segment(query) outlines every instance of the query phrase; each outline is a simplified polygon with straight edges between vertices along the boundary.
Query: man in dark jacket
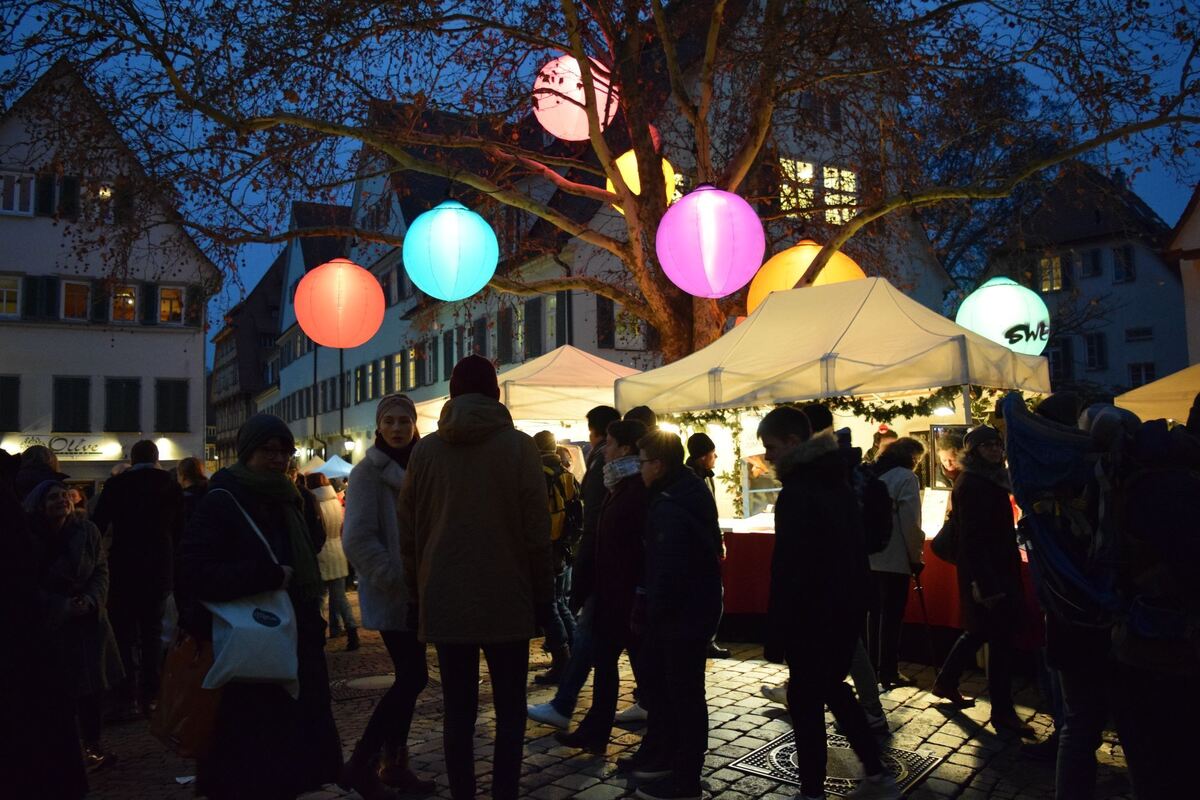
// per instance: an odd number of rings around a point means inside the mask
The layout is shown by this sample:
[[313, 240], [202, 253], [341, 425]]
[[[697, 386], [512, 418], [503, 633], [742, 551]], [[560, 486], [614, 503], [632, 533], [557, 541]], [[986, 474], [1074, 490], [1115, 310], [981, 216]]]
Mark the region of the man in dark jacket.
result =
[[639, 789], [636, 795], [647, 800], [702, 797], [700, 781], [709, 732], [704, 679], [708, 648], [716, 629], [721, 609], [720, 532], [714, 498], [700, 479], [684, 465], [684, 448], [677, 434], [653, 430], [639, 441], [642, 480], [651, 492], [646, 523], [643, 596], [634, 611], [635, 626], [643, 629], [643, 701], [649, 714], [647, 735], [632, 765], [635, 777], [655, 781]]
[[898, 798], [902, 795], [891, 776], [883, 769], [878, 745], [869, 730], [867, 718], [845, 681], [863, 627], [869, 583], [869, 568], [857, 505], [831, 427], [813, 437], [808, 417], [796, 407], [779, 407], [768, 414], [757, 429], [768, 462], [772, 464], [782, 485], [775, 509], [776, 544], [772, 561], [766, 649], [768, 658], [785, 660], [789, 668], [788, 699], [795, 734], [802, 798], [824, 798], [826, 747], [824, 709], [827, 705], [862, 763], [866, 777], [849, 796], [859, 798]]
[[108, 611], [126, 672], [123, 698], [132, 713], [146, 712], [157, 693], [160, 663], [162, 623], [165, 601], [173, 586], [174, 547], [183, 529], [183, 493], [170, 474], [158, 466], [158, 447], [150, 440], [140, 440], [130, 448], [131, 468], [106, 481], [92, 520], [103, 533], [111, 526], [111, 541], [109, 557], [110, 581]]

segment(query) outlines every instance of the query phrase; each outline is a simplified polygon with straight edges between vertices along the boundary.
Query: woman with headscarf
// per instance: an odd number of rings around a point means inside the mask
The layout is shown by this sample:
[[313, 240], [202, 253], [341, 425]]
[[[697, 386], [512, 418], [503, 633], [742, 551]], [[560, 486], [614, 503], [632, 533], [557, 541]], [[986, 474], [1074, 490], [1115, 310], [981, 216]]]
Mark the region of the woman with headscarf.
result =
[[420, 779], [408, 768], [407, 740], [418, 696], [428, 683], [426, 648], [408, 622], [406, 577], [400, 557], [397, 501], [411, 455], [419, 439], [416, 407], [406, 395], [393, 393], [381, 399], [376, 410], [376, 433], [374, 442], [351, 472], [347, 496], [343, 543], [346, 552], [358, 575], [358, 590], [363, 626], [379, 631], [393, 664], [395, 681], [377, 705], [344, 771], [343, 784], [358, 791], [366, 800], [388, 796], [379, 781], [409, 794], [429, 794], [436, 790], [436, 783]]
[[52, 646], [56, 651], [52, 658], [66, 665], [68, 671], [66, 689], [74, 697], [86, 767], [94, 770], [116, 761], [114, 756], [101, 749], [102, 704], [104, 691], [120, 683], [124, 673], [106, 608], [109, 579], [108, 566], [99, 531], [93, 523], [75, 514], [66, 485], [59, 481], [44, 481], [31, 490], [24, 502], [33, 534], [40, 546], [40, 589]]
[[328, 595], [328, 632], [330, 638], [340, 637], [343, 626], [347, 636], [347, 651], [359, 650], [358, 625], [346, 595], [345, 584], [349, 568], [342, 541], [344, 510], [327, 476], [320, 473], [311, 473], [305, 477], [307, 488], [313, 495], [325, 535], [325, 543], [317, 557], [323, 583], [322, 608], [325, 604], [324, 598]]
[[[294, 449], [294, 439], [285, 422], [269, 414], [257, 414], [243, 424], [236, 439], [238, 462], [212, 476], [210, 488], [187, 525], [181, 541], [176, 588], [181, 626], [198, 639], [211, 639], [211, 614], [201, 603], [227, 601], [281, 588], [288, 591], [296, 617], [299, 694], [295, 700], [281, 684], [230, 682], [223, 687], [211, 752], [197, 763], [197, 791], [215, 800], [230, 798], [291, 798], [337, 780], [341, 766], [341, 748], [331, 711], [329, 684], [324, 651], [324, 623], [318, 610], [322, 583], [316, 555], [325, 539], [320, 522], [307, 512], [296, 485], [285, 473]], [[258, 527], [278, 562], [272, 559], [245, 515]]]
[[989, 644], [987, 674], [992, 727], [1031, 736], [1033, 731], [1018, 718], [1013, 704], [1011, 686], [1015, 628], [1023, 608], [1020, 560], [1010, 498], [1011, 484], [1006, 465], [1003, 439], [997, 429], [984, 424], [969, 431], [964, 442], [963, 472], [956, 481], [952, 495], [952, 523], [958, 531], [957, 575], [960, 605], [966, 628], [944, 662], [931, 690], [932, 694], [962, 708], [974, 704], [959, 694], [958, 685], [962, 672], [974, 663], [976, 653], [983, 644]]

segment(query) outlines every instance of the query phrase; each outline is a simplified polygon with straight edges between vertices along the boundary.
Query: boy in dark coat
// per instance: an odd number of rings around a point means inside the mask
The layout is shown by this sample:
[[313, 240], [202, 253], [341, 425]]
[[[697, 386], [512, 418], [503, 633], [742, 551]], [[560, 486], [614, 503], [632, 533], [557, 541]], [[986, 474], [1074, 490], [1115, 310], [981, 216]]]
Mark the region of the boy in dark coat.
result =
[[900, 792], [893, 778], [883, 769], [878, 746], [869, 729], [866, 717], [845, 680], [863, 627], [869, 588], [869, 568], [858, 507], [831, 427], [813, 437], [807, 416], [795, 407], [779, 407], [765, 416], [758, 429], [767, 461], [772, 464], [782, 485], [775, 511], [776, 544], [772, 561], [766, 650], [769, 659], [783, 658], [789, 666], [788, 703], [794, 728], [802, 798], [823, 798], [826, 773], [826, 746], [824, 708], [828, 706], [863, 765], [866, 777], [849, 796], [857, 798], [900, 798]]
[[650, 491], [645, 540], [644, 600], [635, 609], [635, 626], [643, 627], [643, 697], [649, 716], [647, 735], [633, 765], [635, 777], [655, 781], [639, 789], [636, 796], [650, 800], [702, 797], [700, 779], [707, 747], [708, 721], [704, 679], [708, 648], [717, 627], [721, 609], [720, 536], [715, 500], [701, 480], [684, 465], [684, 446], [677, 435], [655, 429], [639, 440], [642, 480]]

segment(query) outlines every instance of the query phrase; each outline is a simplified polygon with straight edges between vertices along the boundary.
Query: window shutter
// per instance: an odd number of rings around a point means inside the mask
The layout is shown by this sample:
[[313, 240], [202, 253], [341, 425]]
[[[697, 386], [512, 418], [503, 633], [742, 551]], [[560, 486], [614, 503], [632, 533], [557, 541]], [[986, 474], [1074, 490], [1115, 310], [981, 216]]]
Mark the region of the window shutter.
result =
[[428, 360], [425, 343], [423, 342], [415, 345], [413, 349], [414, 356], [416, 363], [416, 387], [429, 385], [428, 376]]
[[44, 309], [43, 294], [44, 285], [41, 276], [24, 276], [22, 291], [22, 316], [26, 319], [36, 319], [41, 317]]
[[395, 378], [395, 355], [390, 355], [385, 358], [384, 373], [384, 390], [385, 394], [389, 394], [393, 393], [397, 390]]
[[429, 380], [430, 385], [435, 384], [439, 382], [438, 340], [436, 336], [429, 338], [427, 346], [428, 350]]
[[473, 352], [485, 358], [489, 356], [488, 349], [488, 334], [487, 321], [486, 317], [482, 317], [474, 321], [473, 326], [472, 342]]
[[452, 372], [455, 362], [455, 330], [449, 330], [444, 332], [442, 337], [443, 357], [443, 370], [447, 380]]
[[0, 376], [0, 432], [11, 432], [20, 430], [19, 409], [19, 398], [20, 378], [16, 376]]
[[599, 348], [615, 349], [615, 310], [613, 300], [596, 295], [596, 328], [597, 344]]
[[543, 305], [542, 298], [538, 297], [526, 300], [524, 317], [525, 331], [525, 352], [524, 356], [526, 359], [535, 358], [541, 355], [544, 349], [543, 324]]
[[142, 316], [141, 323], [144, 325], [153, 325], [158, 323], [158, 288], [156, 284], [150, 283], [143, 283], [140, 288], [141, 294]]
[[60, 317], [59, 300], [59, 291], [60, 281], [58, 277], [52, 276], [45, 276], [42, 280], [43, 284], [42, 305], [42, 316], [51, 319], [56, 319]]
[[101, 280], [96, 280], [92, 282], [91, 301], [91, 307], [90, 320], [94, 323], [108, 323], [109, 308], [111, 301], [105, 282]]
[[133, 222], [134, 197], [131, 182], [126, 178], [118, 178], [113, 188], [112, 206], [113, 212], [113, 222], [123, 225]]
[[75, 219], [79, 216], [80, 200], [80, 179], [76, 176], [64, 176], [60, 179], [58, 212], [61, 217], [67, 219]]
[[1074, 375], [1074, 367], [1072, 349], [1072, 338], [1065, 336], [1059, 340], [1062, 356], [1062, 373], [1063, 379], [1069, 381], [1073, 379]]
[[184, 293], [184, 324], [190, 326], [197, 327], [201, 326], [203, 318], [204, 294], [202, 287], [195, 285], [188, 285]]
[[500, 364], [508, 364], [513, 362], [513, 309], [509, 306], [502, 306], [499, 311], [497, 326], [497, 359]]
[[570, 291], [559, 291], [556, 296], [555, 315], [556, 333], [555, 342], [558, 347], [566, 344], [572, 344], [569, 322], [569, 314], [572, 295]]
[[55, 209], [55, 176], [51, 174], [37, 175], [35, 189], [35, 200], [34, 211], [37, 216], [53, 216]]

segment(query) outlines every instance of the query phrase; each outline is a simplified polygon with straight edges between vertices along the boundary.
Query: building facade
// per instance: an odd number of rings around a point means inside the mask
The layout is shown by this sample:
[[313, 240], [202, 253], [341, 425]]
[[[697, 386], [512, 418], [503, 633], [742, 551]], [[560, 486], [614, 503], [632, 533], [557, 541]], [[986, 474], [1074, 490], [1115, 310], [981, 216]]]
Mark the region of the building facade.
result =
[[[15, 453], [40, 443], [57, 454], [61, 470], [80, 482], [103, 481], [139, 439], [156, 440], [164, 464], [205, 453], [205, 303], [220, 281], [217, 270], [181, 228], [171, 222], [173, 212], [158, 200], [131, 196], [127, 182], [143, 172], [72, 65], [61, 61], [0, 117], [0, 236], [6, 247], [0, 269], [0, 447]], [[72, 154], [77, 146], [99, 157], [81, 164]], [[46, 126], [46, 118], [65, 119], [64, 108], [72, 115], [72, 125]], [[73, 129], [81, 140], [67, 140]]]
[[1188, 364], [1200, 364], [1200, 187], [1197, 187], [1187, 207], [1179, 220], [1173, 233], [1168, 256], [1179, 259], [1185, 309], [1188, 355]]
[[1052, 384], [1057, 388], [1079, 388], [1092, 398], [1105, 398], [1152, 381], [1183, 368], [1188, 363], [1184, 305], [1179, 262], [1167, 252], [1170, 229], [1126, 184], [1121, 176], [1109, 177], [1089, 165], [1071, 164], [1063, 171], [1037, 206], [1020, 224], [1015, 247], [1000, 257], [1001, 270], [1041, 294], [1051, 312], [1051, 338], [1044, 354], [1049, 358]]

